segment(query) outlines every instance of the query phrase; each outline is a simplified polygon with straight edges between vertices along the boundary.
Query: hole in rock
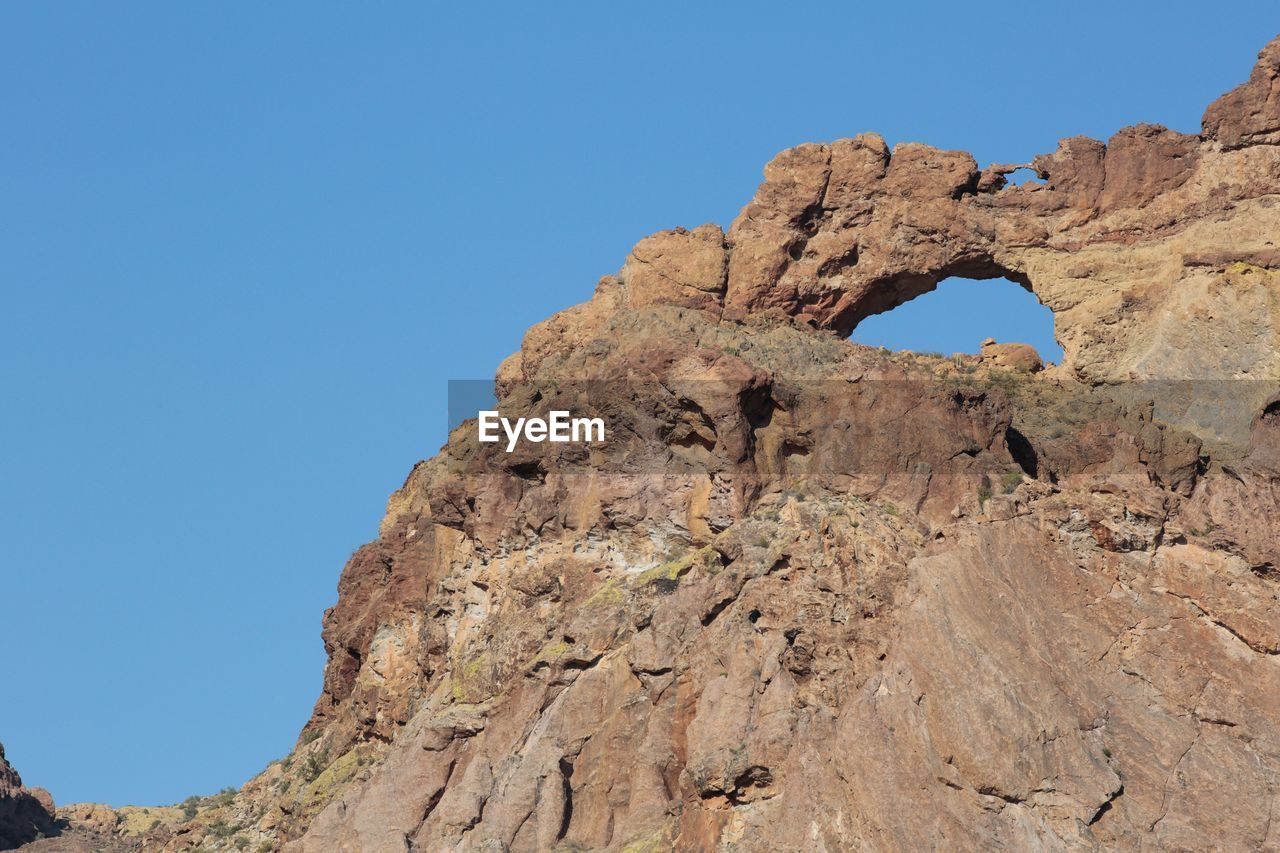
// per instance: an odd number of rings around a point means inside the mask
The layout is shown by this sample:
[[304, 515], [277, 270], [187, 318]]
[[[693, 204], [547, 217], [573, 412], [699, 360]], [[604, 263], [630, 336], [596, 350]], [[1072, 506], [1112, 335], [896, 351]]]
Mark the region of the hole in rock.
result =
[[1020, 186], [1026, 184], [1041, 185], [1045, 182], [1040, 180], [1034, 169], [1027, 167], [1022, 167], [1004, 175], [1007, 185], [1016, 186]]
[[934, 289], [888, 310], [861, 320], [850, 337], [854, 342], [890, 349], [949, 355], [956, 353], [978, 354], [983, 340], [992, 338], [1001, 343], [1024, 343], [1033, 345], [1046, 362], [1060, 363], [1064, 352], [1055, 339], [1052, 311], [1021, 285], [1004, 278], [978, 280], [952, 277], [944, 280]]

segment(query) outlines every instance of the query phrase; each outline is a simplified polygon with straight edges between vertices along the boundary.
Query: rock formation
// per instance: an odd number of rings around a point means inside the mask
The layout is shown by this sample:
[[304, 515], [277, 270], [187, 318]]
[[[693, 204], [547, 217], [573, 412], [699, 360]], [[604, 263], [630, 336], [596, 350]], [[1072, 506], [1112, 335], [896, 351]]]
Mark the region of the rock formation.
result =
[[[1280, 39], [1263, 50], [1250, 80], [1209, 106], [1199, 136], [1138, 124], [1105, 142], [1072, 137], [1030, 163], [1040, 182], [1009, 186], [1010, 164], [980, 168], [969, 154], [863, 136], [783, 151], [727, 234], [714, 224], [647, 236], [589, 300], [532, 328], [496, 377], [504, 415], [565, 408], [604, 416], [611, 432], [604, 446], [526, 444], [512, 454], [478, 441], [467, 423], [391, 497], [379, 537], [351, 557], [322, 630], [329, 657], [320, 698], [295, 751], [223, 801], [204, 803], [187, 822], [142, 833], [145, 849], [429, 850], [1280, 849], [1280, 331]], [[938, 357], [876, 351], [844, 339], [861, 320], [922, 294], [950, 275], [1012, 278], [1053, 310], [1064, 363], [1046, 368], [1026, 347], [993, 343], [976, 356]]]
[[24, 787], [20, 776], [7, 762], [2, 744], [0, 744], [0, 850], [13, 849], [54, 831], [54, 806], [51, 796], [44, 789]]

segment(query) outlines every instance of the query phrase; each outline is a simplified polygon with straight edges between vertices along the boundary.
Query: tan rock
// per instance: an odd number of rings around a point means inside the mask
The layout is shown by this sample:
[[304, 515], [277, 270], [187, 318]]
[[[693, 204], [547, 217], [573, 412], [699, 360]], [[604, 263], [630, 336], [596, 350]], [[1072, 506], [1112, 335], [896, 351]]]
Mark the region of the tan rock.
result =
[[705, 225], [690, 231], [680, 228], [651, 235], [638, 243], [629, 256], [621, 276], [627, 285], [628, 303], [633, 309], [656, 304], [670, 304], [698, 308], [715, 309], [720, 305], [725, 287], [726, 257], [723, 231], [716, 225]]
[[78, 803], [64, 806], [58, 810], [58, 818], [72, 828], [103, 836], [110, 837], [115, 833], [120, 816], [110, 806], [90, 803]]
[[1035, 348], [1027, 344], [1013, 343], [998, 344], [988, 338], [989, 342], [984, 341], [981, 352], [982, 361], [991, 366], [1009, 369], [1022, 373], [1034, 373], [1042, 370], [1044, 366], [1038, 353]]

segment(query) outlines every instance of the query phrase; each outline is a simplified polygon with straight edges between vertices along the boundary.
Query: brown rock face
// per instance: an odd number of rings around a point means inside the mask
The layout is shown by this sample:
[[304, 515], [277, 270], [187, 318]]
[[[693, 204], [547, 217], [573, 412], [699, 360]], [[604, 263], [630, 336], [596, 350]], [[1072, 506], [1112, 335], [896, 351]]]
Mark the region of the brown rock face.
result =
[[1273, 41], [1259, 55], [1258, 62], [1248, 81], [1215, 101], [1206, 111], [1202, 124], [1204, 136], [1219, 142], [1226, 147], [1237, 147], [1256, 144], [1274, 144], [1280, 141], [1280, 43]]
[[717, 310], [722, 300], [726, 282], [726, 250], [723, 231], [716, 225], [704, 225], [690, 232], [680, 229], [655, 234], [638, 243], [627, 260], [625, 273], [629, 281], [628, 304], [633, 308], [665, 304]]
[[6, 761], [3, 747], [0, 743], [0, 850], [15, 849], [26, 843], [55, 831], [53, 801], [47, 791], [39, 788], [25, 788], [17, 772]]
[[[1073, 137], [1031, 164], [1043, 183], [1008, 187], [1009, 164], [980, 168], [970, 155], [864, 136], [783, 151], [726, 235], [714, 225], [646, 237], [589, 301], [533, 327], [496, 378], [500, 410], [510, 418], [564, 409], [608, 423], [603, 444], [481, 444], [469, 422], [391, 498], [379, 538], [352, 556], [323, 625], [328, 658], [322, 695], [294, 754], [186, 824], [146, 836], [147, 848], [262, 846], [302, 851], [557, 850], [1280, 849], [1280, 402], [1280, 159], [1279, 40], [1265, 49], [1249, 82], [1210, 106], [1200, 137], [1139, 124], [1103, 142]], [[1047, 369], [1029, 347], [991, 342], [976, 358], [885, 354], [842, 339], [855, 325], [957, 276], [1013, 278], [1053, 309], [1066, 360]]]

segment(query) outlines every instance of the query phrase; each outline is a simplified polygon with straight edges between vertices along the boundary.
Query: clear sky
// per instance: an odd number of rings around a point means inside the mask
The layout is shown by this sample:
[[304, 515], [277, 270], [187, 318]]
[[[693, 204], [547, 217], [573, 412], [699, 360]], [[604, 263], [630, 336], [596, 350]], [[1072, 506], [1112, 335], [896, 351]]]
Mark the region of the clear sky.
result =
[[[881, 3], [612, 3], [50, 2], [9, 0], [0, 6], [0, 182], [0, 635], [0, 738], [26, 781], [50, 788], [59, 802], [163, 803], [241, 783], [290, 747], [320, 688], [323, 653], [318, 630], [345, 558], [374, 534], [387, 497], [418, 459], [434, 454], [444, 437], [446, 380], [489, 376], [530, 324], [589, 296], [598, 277], [617, 269], [634, 241], [658, 228], [729, 221], [754, 190], [764, 163], [782, 147], [876, 129], [891, 143], [914, 140], [972, 151], [981, 163], [1023, 161], [1077, 132], [1102, 138], [1139, 119], [1194, 132], [1207, 102], [1246, 77], [1256, 53], [1280, 28], [1275, 2]], [[923, 350], [973, 349], [989, 321], [1036, 317], [1034, 300], [1019, 307], [943, 307], [899, 322], [893, 344]], [[956, 346], [943, 332], [973, 320]]]

